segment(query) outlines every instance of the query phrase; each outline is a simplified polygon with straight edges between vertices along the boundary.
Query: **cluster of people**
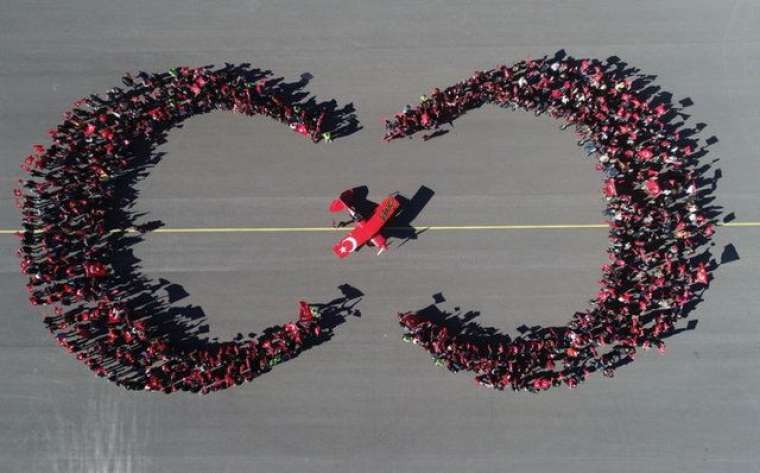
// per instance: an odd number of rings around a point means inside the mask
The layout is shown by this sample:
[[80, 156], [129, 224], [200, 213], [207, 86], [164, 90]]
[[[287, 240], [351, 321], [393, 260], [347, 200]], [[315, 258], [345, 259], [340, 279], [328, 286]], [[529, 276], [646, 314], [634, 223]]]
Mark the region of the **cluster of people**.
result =
[[[703, 196], [697, 163], [701, 150], [687, 132], [669, 122], [676, 112], [665, 102], [646, 97], [634, 80], [598, 60], [558, 57], [527, 60], [481, 72], [444, 90], [436, 89], [386, 122], [386, 141], [409, 136], [419, 131], [436, 130], [470, 110], [487, 103], [549, 115], [575, 128], [579, 143], [604, 175], [602, 188], [610, 231], [609, 261], [602, 266], [601, 287], [587, 310], [577, 312], [566, 326], [542, 328], [517, 337], [474, 337], [414, 312], [398, 314], [406, 339], [430, 351], [436, 363], [455, 371], [472, 371], [481, 384], [499, 389], [539, 391], [563, 384], [573, 387], [595, 370], [612, 377], [615, 368], [634, 358], [638, 349], [664, 349], [663, 338], [671, 334], [689, 306], [710, 283], [710, 264], [695, 255], [713, 233], [715, 223], [699, 204]], [[301, 102], [266, 73], [228, 65], [223, 69], [181, 67], [166, 73], [122, 77], [125, 88], [114, 88], [104, 97], [93, 95], [76, 103], [57, 127], [49, 131], [51, 146], [36, 145], [21, 167], [29, 174], [14, 191], [22, 216], [20, 268], [28, 276], [29, 302], [49, 309], [44, 321], [58, 343], [97, 374], [127, 388], [166, 392], [185, 391], [205, 393], [249, 381], [325, 337], [320, 308], [302, 301], [298, 320], [269, 329], [256, 339], [203, 344], [190, 350], [177, 346], [155, 326], [151, 311], [135, 310], [128, 285], [122, 284], [111, 259], [116, 249], [111, 234], [126, 231], [108, 217], [122, 204], [117, 183], [133, 170], [145, 146], [163, 142], [166, 132], [189, 117], [219, 109], [272, 117], [315, 142], [332, 138], [326, 110], [310, 102]]]
[[230, 65], [220, 69], [179, 67], [167, 73], [127, 75], [122, 78], [125, 88], [112, 88], [105, 97], [94, 95], [76, 102], [61, 124], [48, 131], [53, 143], [49, 146], [36, 145], [20, 167], [29, 174], [14, 191], [17, 205], [22, 213], [22, 230], [18, 232], [20, 268], [27, 276], [30, 303], [46, 307], [45, 323], [59, 344], [96, 373], [128, 388], [167, 392], [182, 390], [205, 393], [249, 381], [276, 364], [293, 357], [320, 336], [319, 311], [302, 301], [299, 320], [269, 329], [257, 339], [205, 344], [190, 351], [175, 346], [153, 325], [150, 312], [132, 310], [129, 288], [117, 282], [112, 257], [115, 250], [111, 234], [124, 231], [123, 222], [109, 223], [109, 214], [121, 205], [118, 186], [120, 178], [133, 171], [146, 143], [152, 146], [163, 141], [166, 132], [189, 117], [215, 110], [230, 110], [250, 116], [265, 115], [284, 123], [315, 142], [331, 139], [330, 130], [325, 129], [326, 110], [314, 103], [295, 100], [291, 91], [264, 72]]
[[699, 204], [704, 194], [697, 164], [701, 151], [692, 137], [693, 132], [671, 122], [677, 114], [668, 101], [642, 93], [647, 81], [632, 78], [614, 65], [596, 60], [557, 56], [526, 60], [474, 73], [469, 79], [442, 90], [436, 88], [415, 107], [408, 106], [386, 123], [386, 141], [437, 128], [486, 103], [545, 114], [564, 122], [561, 128], [575, 127], [579, 146], [596, 159], [596, 169], [603, 173], [602, 191], [606, 202], [606, 219], [609, 225], [608, 263], [602, 265], [601, 286], [588, 309], [576, 313], [566, 327], [541, 328], [518, 337], [472, 337], [416, 312], [399, 313], [399, 322], [406, 332], [405, 339], [428, 349], [436, 363], [454, 371], [464, 370], [475, 373], [478, 383], [498, 389], [541, 391], [562, 384], [573, 387], [597, 370], [611, 377], [615, 368], [632, 360], [640, 349], [665, 349], [663, 338], [674, 332], [676, 322], [709, 284], [711, 263], [697, 256], [697, 251], [713, 235], [715, 222]]

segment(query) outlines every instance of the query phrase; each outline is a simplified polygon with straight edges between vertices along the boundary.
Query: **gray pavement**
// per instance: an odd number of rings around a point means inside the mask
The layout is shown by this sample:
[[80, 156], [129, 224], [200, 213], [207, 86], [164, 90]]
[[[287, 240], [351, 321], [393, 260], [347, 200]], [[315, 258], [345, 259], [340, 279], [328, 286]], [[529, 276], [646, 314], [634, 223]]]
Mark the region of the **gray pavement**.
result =
[[[34, 309], [25, 302], [23, 279], [16, 269], [14, 237], [0, 234], [0, 298], [5, 308], [0, 337], [0, 471], [7, 472], [511, 472], [760, 472], [760, 431], [759, 228], [722, 228], [714, 238], [716, 256], [730, 242], [741, 258], [719, 268], [704, 301], [691, 315], [698, 327], [669, 339], [667, 356], [646, 353], [611, 380], [595, 377], [575, 390], [560, 389], [539, 395], [491, 391], [475, 386], [468, 376], [435, 368], [424, 351], [401, 342], [395, 312], [427, 306], [438, 291], [448, 299], [441, 308], [481, 311], [478, 321], [514, 333], [519, 325], [563, 323], [593, 295], [606, 243], [605, 230], [431, 231], [377, 258], [367, 250], [340, 262], [328, 251], [338, 233], [234, 234], [151, 234], [135, 249], [146, 273], [182, 285], [190, 295], [177, 304], [202, 306], [214, 337], [259, 330], [295, 317], [297, 298], [326, 301], [338, 295], [337, 286], [346, 282], [362, 290], [361, 316], [336, 327], [334, 338], [247, 385], [205, 397], [127, 392], [99, 379], [53, 344]], [[415, 223], [429, 225], [597, 223], [600, 219], [599, 177], [575, 146], [573, 136], [548, 119], [495, 109], [479, 110], [459, 120], [451, 133], [438, 139], [381, 143], [382, 120], [432, 87], [449, 85], [478, 69], [565, 49], [571, 56], [618, 57], [648, 73], [677, 100], [691, 97], [690, 123], [706, 122], [702, 137], [719, 137], [706, 159], [722, 170], [715, 201], [740, 221], [760, 221], [757, 79], [760, 75], [760, 5], [755, 1], [366, 1], [97, 2], [89, 0], [47, 2], [0, 0], [0, 228], [16, 228], [19, 219], [9, 197], [21, 160], [76, 98], [116, 86], [123, 71], [164, 70], [173, 66], [249, 62], [295, 80], [306, 71], [315, 76], [307, 88], [321, 99], [354, 104], [364, 130], [334, 143], [313, 145], [277, 123], [219, 113], [191, 120], [170, 134], [166, 157], [142, 184], [138, 208], [171, 227], [328, 226], [327, 203], [345, 187], [367, 184], [371, 197], [398, 190], [409, 197], [423, 184], [436, 192]]]

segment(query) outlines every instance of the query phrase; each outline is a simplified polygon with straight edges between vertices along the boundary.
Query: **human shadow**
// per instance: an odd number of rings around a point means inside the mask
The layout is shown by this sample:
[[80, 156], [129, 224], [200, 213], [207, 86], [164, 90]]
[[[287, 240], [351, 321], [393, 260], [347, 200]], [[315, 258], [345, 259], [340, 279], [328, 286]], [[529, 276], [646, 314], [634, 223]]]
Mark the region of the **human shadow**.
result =
[[330, 133], [332, 140], [338, 139], [349, 136], [363, 129], [356, 115], [356, 110], [353, 103], [348, 103], [340, 107], [336, 99], [319, 102], [316, 97], [310, 95], [304, 89], [315, 76], [307, 72], [301, 75], [300, 80], [290, 83], [284, 82], [284, 78], [271, 79], [268, 84], [277, 86], [288, 103], [293, 103], [307, 110], [316, 110], [320, 113], [326, 113], [322, 126], [325, 132]]

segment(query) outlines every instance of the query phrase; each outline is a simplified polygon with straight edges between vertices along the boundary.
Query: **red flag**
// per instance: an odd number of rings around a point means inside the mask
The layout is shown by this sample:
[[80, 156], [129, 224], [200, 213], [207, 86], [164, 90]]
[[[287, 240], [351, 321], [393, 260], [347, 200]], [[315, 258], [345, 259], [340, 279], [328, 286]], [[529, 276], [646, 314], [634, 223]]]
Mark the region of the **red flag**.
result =
[[659, 196], [662, 191], [658, 182], [656, 178], [651, 178], [645, 182], [646, 190], [649, 195], [653, 197]]

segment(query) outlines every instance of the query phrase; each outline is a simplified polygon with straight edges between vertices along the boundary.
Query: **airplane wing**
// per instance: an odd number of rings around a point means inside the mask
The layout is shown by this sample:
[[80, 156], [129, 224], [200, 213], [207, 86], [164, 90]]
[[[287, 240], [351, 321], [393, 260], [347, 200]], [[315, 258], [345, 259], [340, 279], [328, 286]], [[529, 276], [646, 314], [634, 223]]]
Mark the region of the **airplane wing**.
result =
[[346, 209], [346, 205], [345, 204], [340, 197], [338, 197], [332, 201], [329, 207], [329, 211], [332, 213], [335, 213], [340, 211]]
[[364, 224], [366, 231], [371, 233], [370, 238], [380, 231], [381, 229], [394, 214], [401, 204], [399, 202], [394, 195], [388, 195], [377, 207], [374, 213]]
[[356, 227], [348, 233], [348, 234], [332, 247], [333, 251], [339, 258], [343, 259], [353, 252], [368, 241], [370, 236], [365, 233], [360, 231], [360, 227]]
[[356, 213], [352, 207], [353, 189], [349, 189], [340, 194], [340, 196], [333, 200], [329, 207], [329, 212], [334, 213], [344, 210], [353, 218], [356, 218]]

